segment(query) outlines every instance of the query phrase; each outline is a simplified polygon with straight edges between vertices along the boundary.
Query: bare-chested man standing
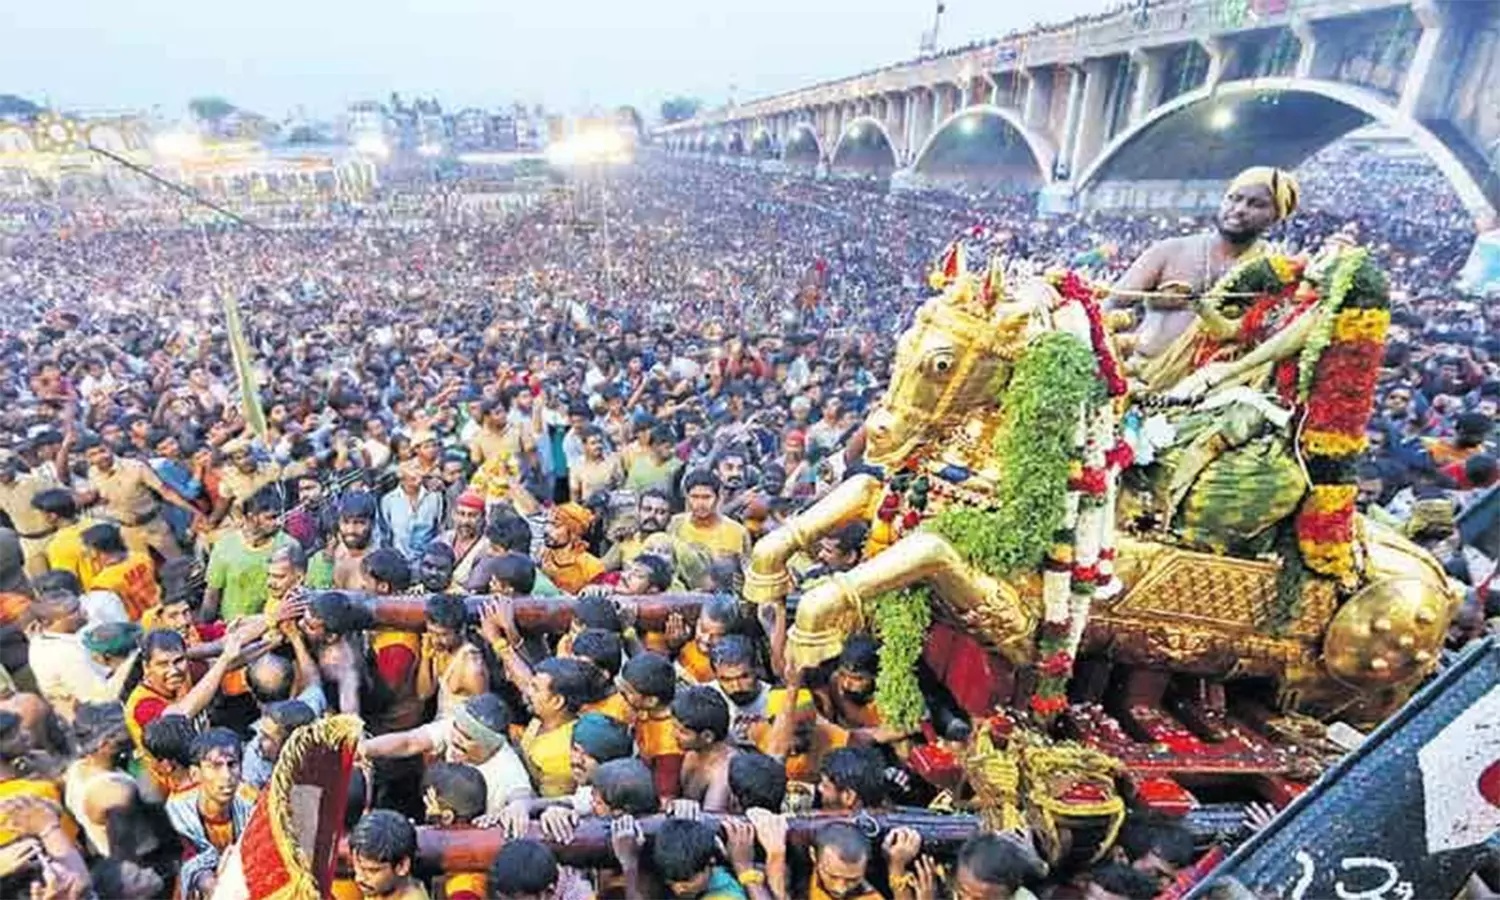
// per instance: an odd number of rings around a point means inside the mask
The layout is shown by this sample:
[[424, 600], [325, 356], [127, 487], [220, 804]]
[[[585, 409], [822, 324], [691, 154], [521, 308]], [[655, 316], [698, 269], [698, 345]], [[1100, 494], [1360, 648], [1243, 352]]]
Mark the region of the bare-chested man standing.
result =
[[[1144, 316], [1126, 344], [1131, 350], [1129, 367], [1134, 373], [1163, 353], [1194, 323], [1195, 315], [1190, 297], [1208, 290], [1243, 257], [1262, 250], [1261, 234], [1295, 210], [1299, 194], [1297, 182], [1288, 172], [1260, 165], [1243, 171], [1231, 182], [1219, 206], [1214, 230], [1158, 241], [1141, 255], [1115, 286], [1120, 291], [1180, 291], [1184, 297], [1146, 297]], [[1134, 306], [1141, 299], [1118, 295], [1113, 302], [1119, 306]]]

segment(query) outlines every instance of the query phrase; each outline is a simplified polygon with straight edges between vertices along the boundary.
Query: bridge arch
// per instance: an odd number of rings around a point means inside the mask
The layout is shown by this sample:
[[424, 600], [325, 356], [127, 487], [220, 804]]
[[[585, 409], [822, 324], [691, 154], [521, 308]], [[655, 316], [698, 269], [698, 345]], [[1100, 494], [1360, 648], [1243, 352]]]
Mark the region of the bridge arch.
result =
[[823, 148], [815, 128], [808, 122], [799, 122], [792, 127], [782, 148], [782, 161], [789, 163], [799, 163], [809, 165], [817, 165], [823, 159]]
[[[969, 132], [982, 139], [975, 154], [994, 149], [996, 139], [1000, 142], [1001, 156], [998, 162], [1024, 180], [1034, 179], [1043, 184], [1051, 182], [1057, 150], [1049, 140], [1026, 126], [1014, 111], [991, 104], [979, 104], [956, 111], [943, 120], [927, 139], [914, 158], [913, 168], [917, 173], [928, 174], [946, 164], [963, 168], [965, 154], [956, 155], [950, 150], [953, 133]], [[977, 154], [970, 162], [978, 159]]]
[[894, 171], [899, 164], [895, 146], [885, 125], [874, 117], [866, 115], [852, 119], [840, 134], [830, 157], [830, 169], [854, 168], [872, 171]]
[[1364, 88], [1325, 80], [1285, 77], [1272, 77], [1220, 83], [1216, 89], [1200, 88], [1165, 103], [1111, 141], [1077, 180], [1077, 190], [1084, 193], [1107, 181], [1194, 180], [1227, 181], [1249, 165], [1272, 165], [1292, 170], [1311, 155], [1351, 131], [1376, 122], [1415, 145], [1446, 178], [1470, 213], [1479, 221], [1494, 217], [1500, 204], [1500, 177], [1489, 171], [1476, 149], [1452, 147], [1424, 124], [1400, 112], [1388, 98]]
[[773, 135], [766, 127], [762, 126], [756, 129], [751, 137], [750, 148], [751, 155], [759, 159], [771, 158], [776, 155]]

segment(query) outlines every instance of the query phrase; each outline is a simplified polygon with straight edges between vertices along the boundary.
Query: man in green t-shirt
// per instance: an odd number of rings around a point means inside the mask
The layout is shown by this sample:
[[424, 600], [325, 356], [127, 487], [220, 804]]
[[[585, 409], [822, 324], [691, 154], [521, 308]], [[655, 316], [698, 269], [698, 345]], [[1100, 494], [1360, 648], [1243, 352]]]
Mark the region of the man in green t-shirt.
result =
[[204, 621], [221, 618], [227, 621], [261, 612], [267, 600], [267, 574], [269, 560], [274, 550], [294, 540], [278, 529], [282, 503], [277, 487], [273, 485], [261, 489], [243, 503], [243, 523], [240, 528], [223, 533], [215, 543], [209, 557], [206, 588], [202, 610]]
[[683, 465], [675, 453], [675, 436], [669, 426], [657, 425], [651, 431], [648, 452], [634, 454], [625, 480], [626, 489], [639, 493], [655, 488], [670, 496], [674, 493], [676, 479]]

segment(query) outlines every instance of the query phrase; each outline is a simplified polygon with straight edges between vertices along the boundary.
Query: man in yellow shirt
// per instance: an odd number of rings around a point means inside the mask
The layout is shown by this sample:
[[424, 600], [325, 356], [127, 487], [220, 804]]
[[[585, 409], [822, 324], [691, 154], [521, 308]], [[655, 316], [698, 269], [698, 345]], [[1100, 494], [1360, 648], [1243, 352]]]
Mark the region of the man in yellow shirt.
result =
[[148, 553], [128, 550], [119, 526], [109, 523], [100, 523], [88, 527], [82, 535], [88, 562], [94, 573], [84, 587], [88, 590], [103, 590], [115, 593], [120, 599], [131, 621], [139, 621], [146, 610], [160, 604], [160, 588], [156, 581], [154, 565]]
[[88, 562], [88, 557], [82, 537], [83, 532], [95, 523], [90, 519], [80, 517], [77, 504], [71, 492], [62, 488], [50, 488], [36, 495], [32, 500], [32, 506], [45, 518], [52, 533], [45, 543], [45, 559], [47, 569], [67, 571], [75, 575], [81, 584], [90, 584], [94, 573]]
[[539, 664], [527, 684], [521, 686], [527, 704], [534, 716], [520, 740], [523, 759], [538, 789], [538, 795], [544, 798], [567, 796], [575, 790], [572, 766], [572, 731], [580, 710], [589, 697], [592, 679], [586, 664], [579, 660], [553, 657]]
[[524, 428], [512, 425], [507, 419], [507, 403], [499, 400], [485, 402], [481, 407], [481, 427], [469, 442], [470, 459], [477, 467], [497, 457], [507, 457], [519, 460], [532, 449], [528, 434]]
[[700, 546], [716, 560], [731, 559], [742, 568], [749, 555], [751, 546], [750, 534], [742, 525], [723, 516], [719, 511], [720, 485], [718, 478], [710, 471], [696, 470], [688, 474], [683, 480], [683, 490], [688, 511], [673, 516], [666, 533], [689, 544]]

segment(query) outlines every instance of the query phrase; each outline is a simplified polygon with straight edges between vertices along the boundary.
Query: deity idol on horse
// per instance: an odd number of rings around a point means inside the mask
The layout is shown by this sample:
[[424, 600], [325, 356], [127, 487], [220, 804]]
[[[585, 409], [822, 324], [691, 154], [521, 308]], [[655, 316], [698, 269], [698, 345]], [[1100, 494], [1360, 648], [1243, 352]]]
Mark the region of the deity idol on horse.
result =
[[[796, 603], [786, 653], [794, 665], [815, 666], [838, 654], [846, 636], [860, 629], [903, 634], [933, 616], [922, 647], [883, 655], [877, 700], [904, 716], [918, 653], [975, 721], [990, 762], [1008, 744], [1093, 749], [1119, 761], [1135, 793], [1185, 807], [1194, 801], [1184, 788], [1247, 774], [1273, 799], [1290, 799], [1329, 751], [1320, 721], [1375, 722], [1391, 712], [1433, 671], [1459, 598], [1430, 554], [1355, 510], [1354, 460], [1362, 450], [1389, 319], [1388, 284], [1365, 250], [1338, 238], [1309, 259], [1262, 251], [1241, 262], [1197, 302], [1198, 323], [1138, 381], [1129, 379], [1115, 350], [1104, 294], [1072, 272], [1007, 280], [999, 258], [982, 273], [969, 271], [956, 244], [931, 277], [937, 294], [924, 302], [900, 340], [889, 389], [865, 421], [866, 463], [883, 473], [856, 475], [755, 545], [745, 592], [756, 604]], [[871, 525], [865, 561], [793, 595], [787, 560], [836, 527], [859, 518]]]

